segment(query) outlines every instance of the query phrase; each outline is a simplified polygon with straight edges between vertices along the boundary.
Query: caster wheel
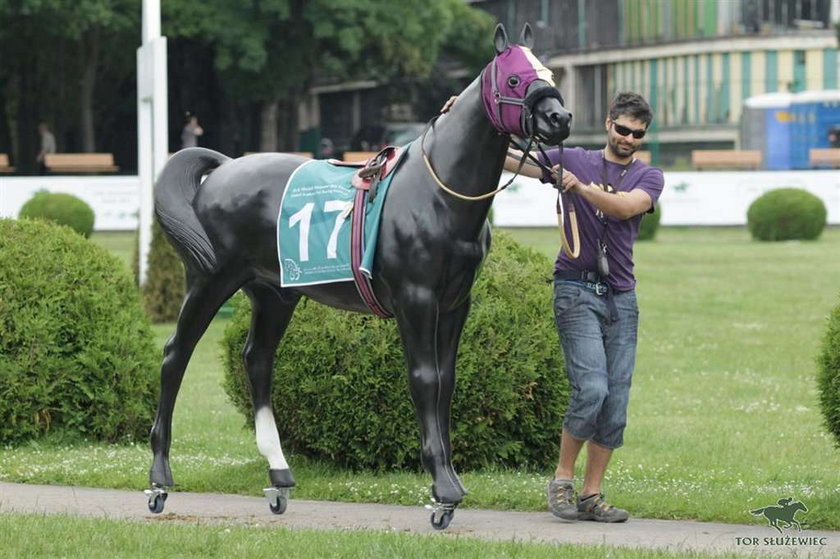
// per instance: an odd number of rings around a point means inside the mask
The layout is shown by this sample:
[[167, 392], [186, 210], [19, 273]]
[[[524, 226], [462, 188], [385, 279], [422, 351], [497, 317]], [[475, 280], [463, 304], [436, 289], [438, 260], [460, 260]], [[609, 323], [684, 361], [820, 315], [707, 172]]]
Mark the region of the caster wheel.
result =
[[277, 515], [283, 514], [286, 510], [290, 493], [290, 488], [286, 487], [272, 487], [270, 488], [264, 489], [264, 494], [268, 501], [271, 512]]
[[148, 507], [150, 512], [157, 514], [161, 513], [164, 509], [165, 502], [166, 498], [166, 494], [158, 494], [150, 497], [148, 503]]
[[446, 511], [440, 512], [436, 511], [432, 513], [430, 519], [432, 526], [435, 530], [443, 530], [447, 528], [450, 524], [454, 516], [454, 511]]
[[277, 496], [273, 501], [269, 503], [269, 508], [273, 514], [279, 515], [284, 513], [287, 507], [287, 499], [281, 496]]

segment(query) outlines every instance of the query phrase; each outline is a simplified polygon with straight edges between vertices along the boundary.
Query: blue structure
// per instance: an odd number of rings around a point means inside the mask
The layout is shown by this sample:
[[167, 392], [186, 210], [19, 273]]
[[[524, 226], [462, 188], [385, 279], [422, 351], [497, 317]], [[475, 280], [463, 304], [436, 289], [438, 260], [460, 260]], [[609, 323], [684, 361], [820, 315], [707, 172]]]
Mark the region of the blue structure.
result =
[[791, 168], [791, 140], [793, 116], [791, 110], [791, 105], [796, 95], [789, 93], [771, 93], [751, 97], [744, 102], [741, 120], [741, 149], [760, 150], [762, 154], [763, 167], [772, 170], [782, 170]]
[[810, 168], [809, 153], [812, 148], [829, 148], [828, 131], [840, 125], [840, 90], [803, 91], [797, 94], [787, 93], [772, 93], [751, 97], [744, 102], [741, 120], [741, 149], [761, 149], [764, 168], [773, 170], [804, 169]]
[[809, 151], [813, 148], [829, 148], [828, 133], [831, 128], [840, 124], [840, 90], [802, 92], [796, 95], [790, 108], [794, 118], [792, 133], [791, 154], [792, 169], [806, 169], [810, 167], [809, 158]]

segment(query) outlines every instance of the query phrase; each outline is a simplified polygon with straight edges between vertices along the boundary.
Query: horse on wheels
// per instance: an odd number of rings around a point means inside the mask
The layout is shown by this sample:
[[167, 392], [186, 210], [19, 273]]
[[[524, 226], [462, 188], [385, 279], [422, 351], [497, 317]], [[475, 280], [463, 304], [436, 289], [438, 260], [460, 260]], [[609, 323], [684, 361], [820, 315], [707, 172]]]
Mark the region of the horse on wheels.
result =
[[[470, 306], [470, 293], [478, 268], [491, 246], [487, 216], [502, 172], [511, 134], [536, 142], [558, 146], [569, 134], [571, 118], [549, 72], [530, 51], [533, 35], [526, 24], [519, 45], [511, 45], [501, 24], [493, 37], [496, 56], [459, 97], [458, 103], [447, 113], [429, 123], [421, 139], [408, 145], [384, 199], [369, 289], [380, 311], [395, 316], [407, 362], [409, 387], [421, 433], [421, 462], [433, 479], [431, 492], [436, 505], [431, 518], [434, 528], [445, 529], [466, 493], [451, 462], [450, 407], [455, 385], [455, 360], [460, 337]], [[162, 512], [168, 488], [174, 485], [169, 460], [172, 415], [179, 387], [193, 350], [220, 306], [240, 288], [251, 300], [252, 320], [243, 355], [253, 403], [258, 450], [268, 461], [271, 487], [265, 490], [273, 513], [283, 513], [294, 479], [282, 451], [270, 397], [275, 352], [301, 296], [341, 309], [370, 314], [373, 306], [361, 286], [349, 281], [289, 288], [281, 283], [277, 249], [278, 213], [289, 176], [309, 160], [290, 154], [259, 154], [233, 159], [208, 149], [192, 148], [176, 152], [163, 170], [155, 188], [155, 211], [164, 231], [185, 264], [187, 289], [175, 330], [164, 349], [159, 403], [151, 434], [153, 462], [150, 472], [149, 510]]]

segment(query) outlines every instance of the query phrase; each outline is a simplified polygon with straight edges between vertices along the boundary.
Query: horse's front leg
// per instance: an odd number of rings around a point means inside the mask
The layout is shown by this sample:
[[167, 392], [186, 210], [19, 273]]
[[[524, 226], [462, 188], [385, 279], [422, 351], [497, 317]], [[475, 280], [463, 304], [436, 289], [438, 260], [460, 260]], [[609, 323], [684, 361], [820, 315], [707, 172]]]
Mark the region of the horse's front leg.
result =
[[451, 459], [450, 424], [450, 409], [455, 386], [455, 360], [459, 340], [469, 308], [469, 303], [462, 304], [457, 310], [444, 314], [439, 312], [438, 301], [430, 289], [416, 288], [406, 291], [395, 311], [408, 366], [409, 386], [421, 432], [421, 461], [433, 478], [432, 494], [436, 502], [455, 505], [462, 501], [466, 491], [455, 472]]

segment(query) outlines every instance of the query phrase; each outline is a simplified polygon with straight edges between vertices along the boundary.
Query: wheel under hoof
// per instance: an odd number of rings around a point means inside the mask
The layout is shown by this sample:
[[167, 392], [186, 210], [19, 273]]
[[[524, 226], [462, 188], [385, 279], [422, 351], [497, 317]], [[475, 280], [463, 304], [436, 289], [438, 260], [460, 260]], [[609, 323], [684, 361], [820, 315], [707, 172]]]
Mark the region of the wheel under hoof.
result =
[[148, 497], [148, 508], [151, 513], [158, 514], [164, 510], [165, 502], [168, 494], [165, 488], [159, 486], [153, 485], [151, 489], [144, 490], [144, 494]]
[[427, 508], [432, 509], [430, 520], [432, 527], [436, 530], [443, 530], [447, 528], [454, 517], [455, 509], [458, 505], [455, 503], [436, 503], [434, 507], [427, 504]]
[[290, 488], [286, 487], [273, 487], [264, 489], [264, 493], [269, 503], [269, 508], [273, 514], [283, 514], [286, 510], [290, 493]]

